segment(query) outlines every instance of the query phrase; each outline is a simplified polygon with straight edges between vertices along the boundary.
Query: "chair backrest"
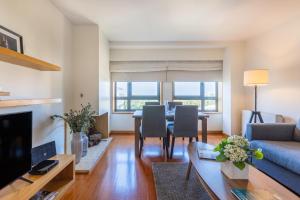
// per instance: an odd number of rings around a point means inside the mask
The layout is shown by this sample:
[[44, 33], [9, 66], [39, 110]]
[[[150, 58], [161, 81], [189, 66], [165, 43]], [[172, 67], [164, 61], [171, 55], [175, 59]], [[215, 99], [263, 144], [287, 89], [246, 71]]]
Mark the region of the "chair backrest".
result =
[[181, 102], [168, 102], [168, 110], [170, 111], [174, 109], [175, 109], [175, 107], [179, 105], [183, 105], [183, 103]]
[[184, 105], [182, 106], [176, 106], [175, 112], [174, 131], [174, 135], [176, 136], [192, 137], [196, 137], [198, 134], [198, 106], [188, 105]]
[[160, 102], [145, 102], [146, 107], [148, 105], [160, 105]]
[[142, 136], [145, 137], [166, 137], [167, 135], [166, 127], [165, 110], [165, 106], [161, 105], [157, 106], [144, 106], [143, 109], [142, 128]]

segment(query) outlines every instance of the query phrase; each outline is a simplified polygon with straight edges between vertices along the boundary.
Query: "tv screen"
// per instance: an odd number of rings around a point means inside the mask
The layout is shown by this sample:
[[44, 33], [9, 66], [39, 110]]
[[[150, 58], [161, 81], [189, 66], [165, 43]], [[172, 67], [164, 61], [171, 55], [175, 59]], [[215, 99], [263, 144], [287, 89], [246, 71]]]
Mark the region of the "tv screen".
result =
[[27, 112], [23, 113], [19, 113], [4, 115], [0, 115], [0, 171], [1, 169], [0, 178], [0, 188], [2, 188], [27, 172], [31, 169], [31, 159], [32, 137], [32, 112]]

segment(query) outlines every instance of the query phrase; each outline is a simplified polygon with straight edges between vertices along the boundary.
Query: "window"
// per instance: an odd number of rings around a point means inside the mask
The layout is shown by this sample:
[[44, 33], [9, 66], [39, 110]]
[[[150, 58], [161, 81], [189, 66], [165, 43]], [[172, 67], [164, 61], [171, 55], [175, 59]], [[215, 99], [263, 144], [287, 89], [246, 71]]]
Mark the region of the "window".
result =
[[115, 82], [115, 89], [114, 87], [115, 93], [115, 106], [114, 110], [117, 112], [120, 111], [120, 112], [133, 111], [140, 109], [142, 109], [145, 104], [145, 102], [149, 102], [151, 101], [156, 102], [160, 102], [160, 86], [159, 82]]
[[217, 112], [218, 110], [218, 83], [216, 82], [174, 82], [173, 85], [173, 100], [183, 102], [184, 105], [198, 105], [200, 111], [213, 112]]

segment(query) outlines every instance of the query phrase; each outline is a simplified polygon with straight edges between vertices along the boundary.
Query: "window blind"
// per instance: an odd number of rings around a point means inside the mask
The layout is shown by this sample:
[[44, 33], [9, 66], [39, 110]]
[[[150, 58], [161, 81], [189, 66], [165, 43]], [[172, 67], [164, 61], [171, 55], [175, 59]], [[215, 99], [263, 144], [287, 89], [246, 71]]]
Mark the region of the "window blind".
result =
[[222, 81], [222, 77], [223, 61], [110, 61], [110, 67], [111, 77], [112, 81], [200, 81]]

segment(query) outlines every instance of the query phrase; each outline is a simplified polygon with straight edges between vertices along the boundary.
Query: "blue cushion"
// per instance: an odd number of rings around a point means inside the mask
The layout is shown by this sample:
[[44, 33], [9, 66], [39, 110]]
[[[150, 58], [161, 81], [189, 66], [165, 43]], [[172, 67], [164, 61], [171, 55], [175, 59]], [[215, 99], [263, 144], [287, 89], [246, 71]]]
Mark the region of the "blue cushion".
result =
[[251, 142], [251, 148], [262, 148], [264, 155], [264, 159], [266, 159], [275, 163], [295, 173], [300, 174], [300, 142], [288, 141], [273, 141], [259, 140], [255, 140]]
[[170, 124], [170, 126], [169, 124], [167, 128], [168, 130], [169, 133], [170, 131], [171, 135], [174, 131], [174, 124]]
[[293, 140], [294, 139], [296, 141], [300, 142], [300, 119], [299, 119], [295, 129], [294, 136]]

